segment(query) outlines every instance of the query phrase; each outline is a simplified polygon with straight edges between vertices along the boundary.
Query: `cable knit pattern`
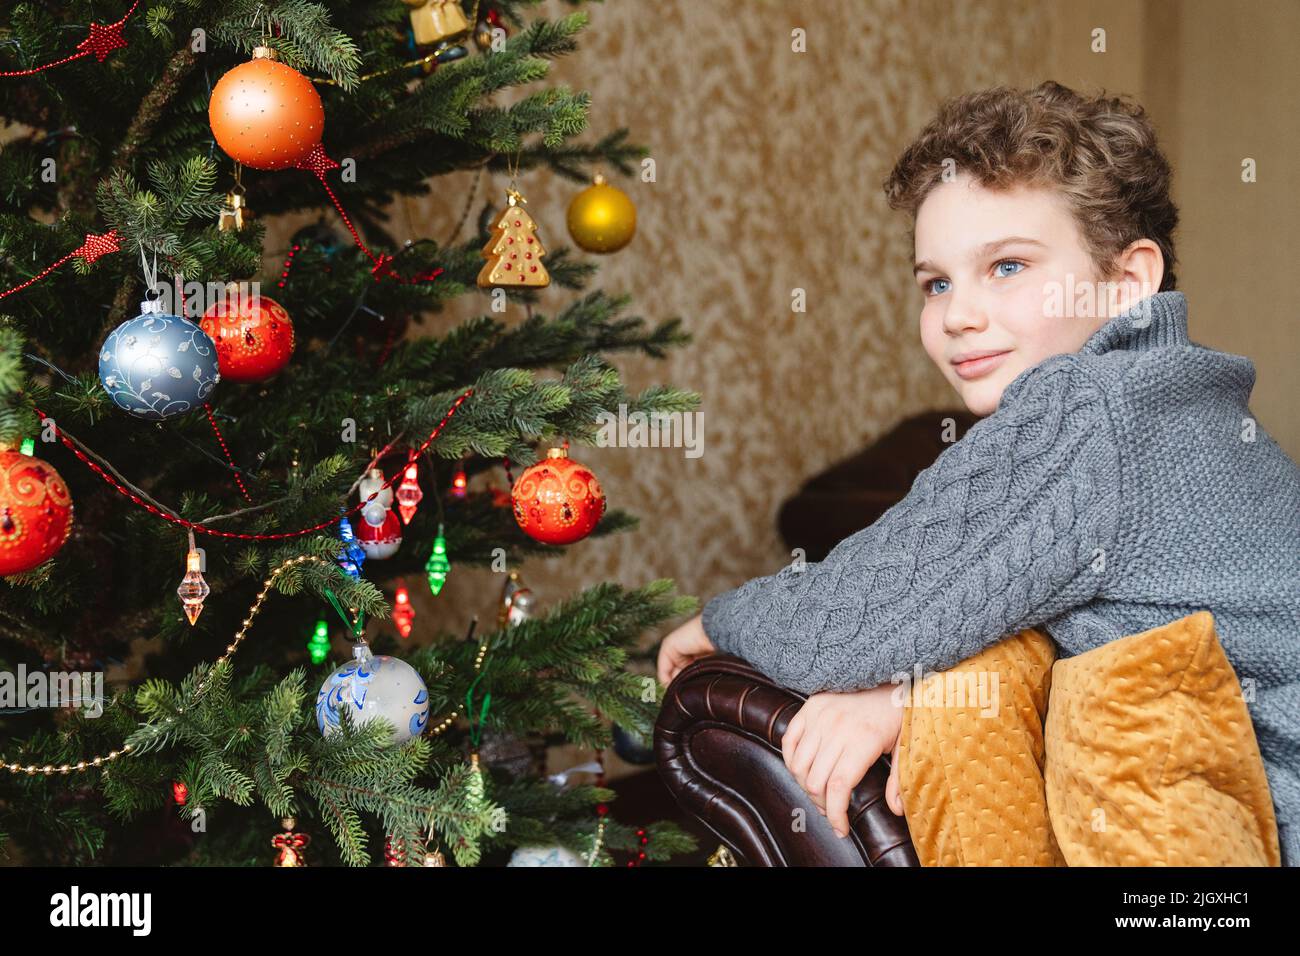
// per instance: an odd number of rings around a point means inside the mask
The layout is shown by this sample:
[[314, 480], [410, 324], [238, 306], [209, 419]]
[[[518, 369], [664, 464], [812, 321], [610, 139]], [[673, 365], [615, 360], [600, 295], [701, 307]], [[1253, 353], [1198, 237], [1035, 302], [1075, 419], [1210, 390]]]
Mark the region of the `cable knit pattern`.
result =
[[870, 688], [914, 669], [944, 670], [1025, 627], [1041, 626], [1068, 657], [1205, 609], [1213, 614], [1221, 643], [1244, 688], [1275, 804], [1284, 865], [1300, 864], [1300, 468], [1253, 420], [1247, 405], [1256, 374], [1250, 360], [1190, 343], [1184, 294], [1174, 291], [1155, 294], [1100, 328], [1077, 353], [1052, 357], [1018, 376], [1005, 390], [998, 407], [919, 475], [908, 495], [873, 524], [842, 540], [823, 561], [789, 566], [715, 597], [703, 608], [703, 628], [720, 651], [744, 657], [774, 680], [804, 693]]

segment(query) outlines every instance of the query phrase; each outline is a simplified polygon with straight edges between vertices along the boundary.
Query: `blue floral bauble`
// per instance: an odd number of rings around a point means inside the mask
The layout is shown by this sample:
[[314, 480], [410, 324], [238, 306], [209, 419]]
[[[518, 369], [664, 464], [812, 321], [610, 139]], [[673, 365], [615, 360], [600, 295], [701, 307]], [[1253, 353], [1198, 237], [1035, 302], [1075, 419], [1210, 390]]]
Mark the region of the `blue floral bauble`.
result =
[[150, 303], [144, 303], [142, 314], [121, 324], [107, 336], [99, 353], [99, 374], [102, 386], [118, 407], [139, 418], [156, 421], [184, 413], [204, 403], [219, 380], [217, 354], [214, 342], [197, 324], [179, 316], [149, 310]]
[[588, 865], [573, 852], [562, 846], [523, 846], [516, 848], [506, 867], [583, 867]]
[[429, 717], [429, 698], [426, 686], [417, 671], [402, 659], [383, 655], [371, 655], [363, 645], [356, 650], [358, 657], [337, 669], [326, 678], [317, 694], [316, 711], [319, 731], [326, 737], [338, 731], [344, 710], [349, 712], [354, 727], [377, 718], [384, 718], [394, 729], [393, 743], [402, 743], [423, 733]]

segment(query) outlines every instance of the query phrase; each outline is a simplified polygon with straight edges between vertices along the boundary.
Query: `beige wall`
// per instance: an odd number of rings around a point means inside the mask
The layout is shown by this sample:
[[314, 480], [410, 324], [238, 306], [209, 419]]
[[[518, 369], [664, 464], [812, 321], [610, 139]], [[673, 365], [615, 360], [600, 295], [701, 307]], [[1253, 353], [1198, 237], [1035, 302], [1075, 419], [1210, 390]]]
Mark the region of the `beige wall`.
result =
[[[1297, 246], [1295, 196], [1297, 84], [1285, 44], [1299, 34], [1295, 2], [1109, 2], [834, 0], [801, 3], [707, 0], [616, 1], [589, 6], [592, 22], [576, 55], [554, 63], [552, 79], [592, 91], [591, 138], [625, 124], [652, 150], [659, 176], [654, 184], [615, 179], [639, 205], [638, 235], [626, 251], [600, 259], [599, 287], [634, 295], [634, 312], [655, 320], [680, 314], [697, 341], [663, 362], [612, 356], [634, 390], [659, 381], [695, 388], [704, 395], [705, 455], [691, 460], [675, 449], [573, 449], [602, 478], [612, 505], [641, 515], [640, 531], [574, 545], [562, 561], [532, 561], [523, 572], [545, 606], [607, 578], [635, 586], [666, 575], [702, 599], [778, 567], [786, 559], [774, 526], [776, 511], [807, 477], [856, 452], [908, 414], [956, 400], [918, 345], [906, 223], [886, 208], [879, 188], [896, 155], [944, 97], [994, 83], [1031, 84], [1047, 78], [1133, 93], [1152, 110], [1177, 171], [1176, 194], [1183, 208], [1180, 281], [1189, 298], [1193, 338], [1252, 357], [1260, 370], [1254, 410], [1294, 457], [1300, 453], [1300, 426], [1295, 419], [1293, 303], [1275, 291]], [[457, 567], [437, 600], [417, 594], [418, 632], [439, 625], [460, 633], [474, 613], [490, 623], [500, 577]], [[519, 180], [546, 244], [568, 244], [563, 215], [578, 187], [540, 171]], [[460, 212], [469, 175], [440, 179], [437, 195], [412, 204], [397, 221], [415, 235], [444, 237]], [[425, 327], [440, 330], [484, 309], [484, 299], [469, 296]], [[1260, 182], [1247, 187], [1237, 177], [1243, 155], [1259, 160]], [[543, 312], [560, 311], [573, 295], [555, 287], [544, 295]], [[1108, 53], [1089, 52], [1090, 30], [1107, 28]], [[807, 30], [808, 53], [791, 53], [790, 30]], [[808, 313], [790, 312], [793, 288], [806, 289]], [[581, 753], [559, 753], [556, 767], [586, 759]], [[569, 8], [551, 0], [541, 9], [556, 16]], [[505, 182], [482, 183], [499, 200]]]
[[[1300, 361], [1300, 327], [1294, 302], [1280, 291], [1300, 247], [1300, 207], [1296, 157], [1300, 149], [1300, 73], [1295, 66], [1295, 38], [1300, 35], [1300, 4], [1292, 0], [1112, 0], [1063, 4], [1053, 21], [1054, 77], [1067, 85], [1096, 84], [1135, 94], [1152, 115], [1175, 170], [1174, 194], [1182, 216], [1177, 238], [1179, 287], [1188, 295], [1191, 338], [1205, 346], [1248, 356], [1258, 369], [1251, 407], [1260, 421], [1293, 458], [1300, 458], [1300, 423], [1295, 370]], [[1108, 53], [1090, 52], [1090, 33], [1095, 26], [1107, 29]], [[1242, 183], [1242, 160], [1248, 157], [1257, 161], [1258, 182]]]
[[[635, 312], [655, 321], [679, 314], [697, 340], [662, 362], [613, 356], [633, 390], [666, 381], [702, 392], [706, 452], [688, 460], [679, 449], [572, 449], [602, 477], [611, 504], [642, 516], [638, 532], [575, 544], [563, 561], [529, 563], [523, 573], [546, 605], [605, 579], [633, 586], [666, 576], [702, 599], [780, 565], [784, 554], [773, 523], [776, 509], [809, 475], [860, 449], [908, 414], [956, 399], [919, 346], [906, 221], [886, 208], [880, 186], [897, 154], [943, 96], [1002, 81], [1030, 82], [1046, 60], [1049, 15], [1037, 0], [995, 3], [837, 1], [809, 3], [617, 0], [588, 7], [592, 22], [576, 55], [554, 64], [552, 79], [592, 91], [591, 138], [625, 124], [653, 152], [658, 174], [654, 184], [615, 179], [638, 204], [638, 234], [628, 249], [600, 260], [599, 287], [633, 294]], [[435, 603], [447, 627], [461, 632], [471, 613], [490, 614], [499, 576], [457, 568]], [[545, 243], [569, 244], [563, 216], [577, 187], [544, 172], [519, 180]], [[459, 212], [465, 177], [448, 178], [443, 200], [418, 203], [414, 223], [438, 237]], [[435, 329], [483, 309], [483, 299], [467, 297]], [[545, 293], [543, 310], [554, 314], [574, 297], [553, 287]], [[808, 53], [791, 52], [791, 29], [806, 29]], [[808, 312], [792, 314], [791, 289], [806, 289]], [[587, 758], [578, 753], [558, 753], [556, 768]], [[432, 624], [435, 601], [416, 606]], [[542, 8], [555, 15], [568, 8], [553, 0]]]

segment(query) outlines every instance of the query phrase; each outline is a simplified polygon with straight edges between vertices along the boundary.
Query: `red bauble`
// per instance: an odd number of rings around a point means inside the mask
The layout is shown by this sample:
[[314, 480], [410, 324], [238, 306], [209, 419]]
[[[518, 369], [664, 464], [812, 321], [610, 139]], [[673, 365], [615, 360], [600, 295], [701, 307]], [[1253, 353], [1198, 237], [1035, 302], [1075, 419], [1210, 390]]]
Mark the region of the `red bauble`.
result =
[[281, 305], [265, 296], [239, 296], [217, 301], [207, 310], [200, 324], [202, 329], [216, 343], [219, 373], [224, 381], [253, 382], [265, 379], [277, 373], [288, 363], [294, 347], [294, 329], [289, 315]]
[[8, 575], [30, 570], [48, 560], [63, 546], [70, 532], [73, 518], [73, 504], [66, 485], [54, 468], [36, 458], [10, 450], [0, 451], [0, 575]]
[[604, 513], [606, 498], [597, 478], [588, 468], [568, 458], [564, 448], [551, 448], [546, 459], [524, 469], [512, 488], [513, 509], [516, 520], [523, 531], [542, 543], [561, 545], [580, 540], [593, 530]]
[[218, 144], [233, 160], [255, 169], [276, 170], [293, 167], [322, 141], [324, 113], [320, 97], [310, 80], [294, 69], [274, 59], [274, 53], [264, 46], [254, 50], [254, 59], [231, 69], [220, 78], [212, 91], [209, 107], [210, 126]]

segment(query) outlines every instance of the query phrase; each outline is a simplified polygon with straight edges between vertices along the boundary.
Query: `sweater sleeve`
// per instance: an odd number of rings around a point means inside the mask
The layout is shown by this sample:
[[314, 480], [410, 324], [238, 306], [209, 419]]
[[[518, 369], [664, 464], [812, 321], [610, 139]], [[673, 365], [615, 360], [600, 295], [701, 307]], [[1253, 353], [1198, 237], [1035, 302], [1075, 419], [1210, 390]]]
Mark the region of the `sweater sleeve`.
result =
[[1122, 564], [1114, 553], [1122, 511], [1119, 449], [1105, 397], [1076, 354], [1052, 357], [1023, 373], [1007, 387], [995, 412], [978, 422], [916, 479], [907, 496], [871, 525], [842, 540], [822, 561], [789, 566], [711, 598], [702, 612], [703, 629], [720, 651], [742, 657], [775, 681], [803, 693], [866, 689], [914, 670], [944, 670], [1018, 630], [1038, 625], [1099, 595], [1106, 577]]

